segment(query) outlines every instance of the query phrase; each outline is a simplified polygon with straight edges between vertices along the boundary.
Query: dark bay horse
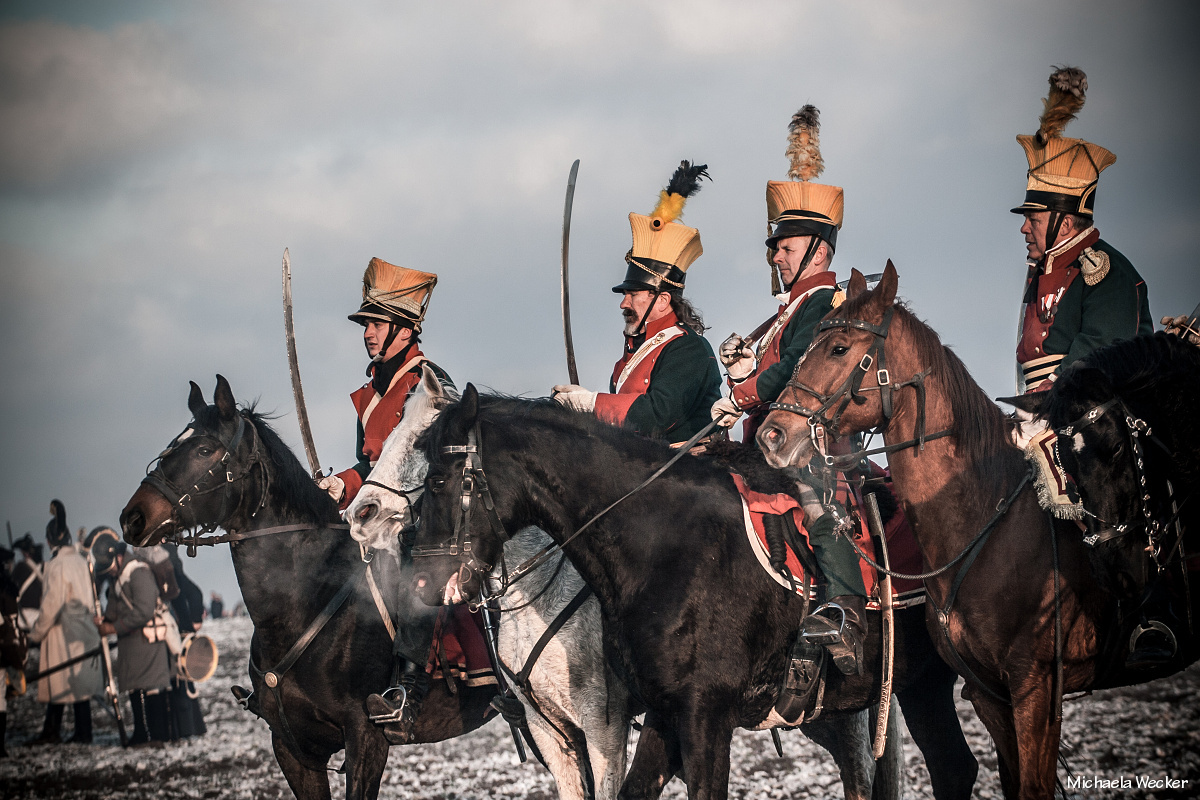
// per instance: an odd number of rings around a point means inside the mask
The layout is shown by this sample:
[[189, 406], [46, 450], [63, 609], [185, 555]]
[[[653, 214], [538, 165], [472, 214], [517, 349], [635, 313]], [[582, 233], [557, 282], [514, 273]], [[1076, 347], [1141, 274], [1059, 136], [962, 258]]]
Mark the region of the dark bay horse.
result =
[[[388, 742], [363, 709], [366, 696], [388, 688], [392, 671], [391, 638], [361, 578], [364, 568], [359, 547], [344, 529], [330, 528], [340, 522], [335, 504], [315, 484], [290, 450], [255, 410], [237, 408], [227, 380], [218, 376], [213, 406], [206, 405], [200, 389], [192, 382], [188, 405], [194, 420], [161, 457], [157, 474], [181, 496], [173, 503], [149, 479], [138, 488], [120, 516], [126, 542], [144, 547], [197, 526], [219, 526], [230, 532], [248, 532], [281, 526], [297, 526], [298, 530], [236, 541], [230, 545], [239, 585], [255, 630], [250, 653], [251, 709], [268, 721], [276, 760], [295, 795], [303, 800], [331, 797], [327, 767], [331, 755], [344, 748], [347, 798], [376, 798], [388, 753]], [[418, 742], [440, 741], [474, 730], [486, 721], [495, 686], [460, 687], [452, 695], [443, 681], [436, 681], [417, 724]], [[354, 590], [288, 670], [276, 667], [329, 602], [348, 585]], [[278, 670], [278, 702], [264, 671]]]
[[[413, 588], [431, 605], [475, 594], [480, 578], [498, 564], [506, 533], [535, 524], [557, 541], [598, 598], [604, 621], [605, 652], [611, 667], [648, 711], [631, 771], [622, 788], [622, 797], [657, 797], [673, 775], [682, 772], [691, 798], [709, 800], [727, 797], [731, 737], [735, 728], [766, 728], [782, 722], [773, 711], [788, 652], [801, 620], [802, 601], [777, 585], [758, 562], [746, 538], [741, 501], [729, 472], [709, 459], [685, 457], [643, 491], [629, 497], [580, 536], [566, 541], [591, 516], [630, 490], [670, 458], [671, 448], [548, 402], [481, 396], [469, 384], [460, 402], [447, 408], [417, 442], [430, 464], [413, 554], [418, 572]], [[897, 612], [896, 683], [912, 734], [927, 755], [942, 797], [969, 797], [977, 768], [959, 728], [952, 697], [954, 675], [934, 653], [919, 608]], [[879, 674], [846, 677], [831, 669], [824, 700], [826, 712], [858, 711], [874, 701], [880, 686]], [[878, 663], [880, 642], [877, 634], [867, 642], [867, 664]], [[481, 464], [467, 473], [465, 452], [472, 446]]]
[[[929, 566], [951, 568], [926, 580], [928, 624], [940, 652], [967, 679], [967, 693], [996, 744], [1005, 796], [1029, 800], [1053, 796], [1060, 734], [1059, 699], [1063, 693], [1142, 682], [1148, 676], [1124, 671], [1124, 652], [1113, 598], [1096, 583], [1076, 525], [1050, 519], [1039, 506], [1023, 453], [1011, 444], [1008, 422], [931, 329], [895, 301], [898, 276], [890, 261], [880, 284], [871, 292], [856, 271], [845, 303], [829, 315], [778, 402], [790, 406], [772, 411], [758, 433], [758, 443], [773, 466], [804, 466], [815, 456], [815, 426], [837, 437], [882, 426], [884, 443], [897, 449], [889, 455], [894, 488]], [[1062, 679], [1056, 681], [1056, 644], [1061, 649]], [[922, 448], [916, 441], [921, 433], [928, 437]]]

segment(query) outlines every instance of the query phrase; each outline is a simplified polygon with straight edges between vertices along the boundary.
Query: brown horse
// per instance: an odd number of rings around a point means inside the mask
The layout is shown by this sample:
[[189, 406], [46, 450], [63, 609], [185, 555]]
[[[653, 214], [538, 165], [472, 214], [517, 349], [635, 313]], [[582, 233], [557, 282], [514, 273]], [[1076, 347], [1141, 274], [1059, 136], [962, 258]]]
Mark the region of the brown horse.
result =
[[[879, 285], [869, 293], [860, 273], [854, 272], [847, 301], [819, 324], [818, 335], [758, 433], [758, 444], [775, 467], [807, 465], [825, 440], [875, 428], [882, 429], [897, 495], [917, 537], [925, 559], [939, 573], [928, 578], [927, 623], [943, 658], [967, 679], [967, 695], [996, 743], [1001, 781], [1006, 797], [1045, 798], [1053, 796], [1060, 734], [1062, 693], [1138, 683], [1164, 673], [1127, 673], [1123, 665], [1130, 631], [1120, 629], [1115, 601], [1095, 582], [1079, 533], [1072, 523], [1054, 522], [1040, 509], [1023, 453], [1011, 444], [1008, 421], [931, 329], [895, 301], [897, 274], [890, 261]], [[1194, 647], [1173, 671], [1196, 659]]]

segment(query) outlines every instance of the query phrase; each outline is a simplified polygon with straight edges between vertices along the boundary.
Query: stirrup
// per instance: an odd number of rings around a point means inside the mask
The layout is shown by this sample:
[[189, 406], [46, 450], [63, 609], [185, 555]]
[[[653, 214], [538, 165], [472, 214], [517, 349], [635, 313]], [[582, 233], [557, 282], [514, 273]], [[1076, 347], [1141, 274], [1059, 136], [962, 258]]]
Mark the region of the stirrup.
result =
[[[809, 616], [804, 619], [801, 637], [806, 644], [826, 646], [842, 643], [847, 626], [847, 614], [843, 607], [834, 603], [826, 603], [813, 611]], [[835, 625], [834, 621], [823, 615], [826, 610], [836, 610], [840, 615], [840, 621]]]
[[1148, 633], [1157, 633], [1166, 638], [1169, 653], [1161, 660], [1163, 664], [1175, 658], [1178, 653], [1178, 641], [1171, 628], [1161, 621], [1152, 619], [1143, 624], [1139, 623], [1132, 632], [1129, 641], [1129, 655], [1126, 662], [1128, 666], [1137, 648], [1137, 642], [1144, 635]]
[[[390, 710], [389, 712], [376, 714], [369, 714], [369, 720], [378, 725], [402, 722], [404, 709], [407, 704], [407, 690], [402, 684], [387, 688], [381, 695], [377, 695]], [[393, 699], [398, 697], [398, 703]]]

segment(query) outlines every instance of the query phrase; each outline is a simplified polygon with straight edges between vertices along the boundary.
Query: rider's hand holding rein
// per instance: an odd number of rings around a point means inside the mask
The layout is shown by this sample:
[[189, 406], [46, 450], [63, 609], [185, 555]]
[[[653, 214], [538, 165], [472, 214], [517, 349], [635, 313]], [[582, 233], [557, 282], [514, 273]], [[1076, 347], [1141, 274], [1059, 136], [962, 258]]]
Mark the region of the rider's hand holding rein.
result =
[[568, 408], [578, 411], [588, 413], [593, 412], [596, 404], [597, 393], [575, 384], [567, 384], [552, 386], [552, 396], [555, 401]]

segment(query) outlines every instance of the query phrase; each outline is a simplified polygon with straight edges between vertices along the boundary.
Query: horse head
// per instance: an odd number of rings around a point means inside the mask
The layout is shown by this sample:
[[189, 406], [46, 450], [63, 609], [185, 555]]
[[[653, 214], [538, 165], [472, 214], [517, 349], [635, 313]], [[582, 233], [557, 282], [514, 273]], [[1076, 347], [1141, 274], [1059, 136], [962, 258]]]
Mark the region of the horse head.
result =
[[423, 365], [421, 383], [406, 402], [402, 419], [385, 441], [378, 460], [364, 484], [344, 513], [351, 526], [351, 536], [357, 541], [375, 550], [386, 550], [397, 555], [397, 533], [413, 521], [413, 505], [422, 492], [429, 465], [424, 453], [415, 446], [417, 437], [427, 429], [444, 409], [460, 398], [454, 388], [443, 385], [430, 367]]
[[242, 502], [242, 483], [256, 462], [258, 438], [246, 412], [239, 411], [227, 380], [218, 374], [213, 405], [207, 405], [197, 384], [192, 381], [188, 403], [193, 419], [152, 463], [145, 478], [121, 512], [120, 521], [125, 541], [136, 546], [151, 546], [190, 528], [220, 526]]
[[412, 586], [413, 591], [428, 605], [452, 604], [480, 594], [484, 580], [501, 557], [505, 534], [498, 527], [497, 513], [484, 468], [484, 450], [479, 426], [480, 398], [474, 384], [468, 384], [459, 402], [446, 408], [418, 443], [429, 463], [419, 522], [411, 552], [416, 571]]
[[867, 290], [865, 278], [857, 270], [853, 270], [846, 301], [827, 315], [818, 326], [818, 333], [760, 428], [756, 438], [768, 462], [774, 467], [805, 466], [817, 452], [825, 452], [832, 440], [882, 424], [886, 417], [880, 385], [889, 379], [880, 362], [898, 282], [896, 270], [889, 259], [881, 280], [874, 290]]

